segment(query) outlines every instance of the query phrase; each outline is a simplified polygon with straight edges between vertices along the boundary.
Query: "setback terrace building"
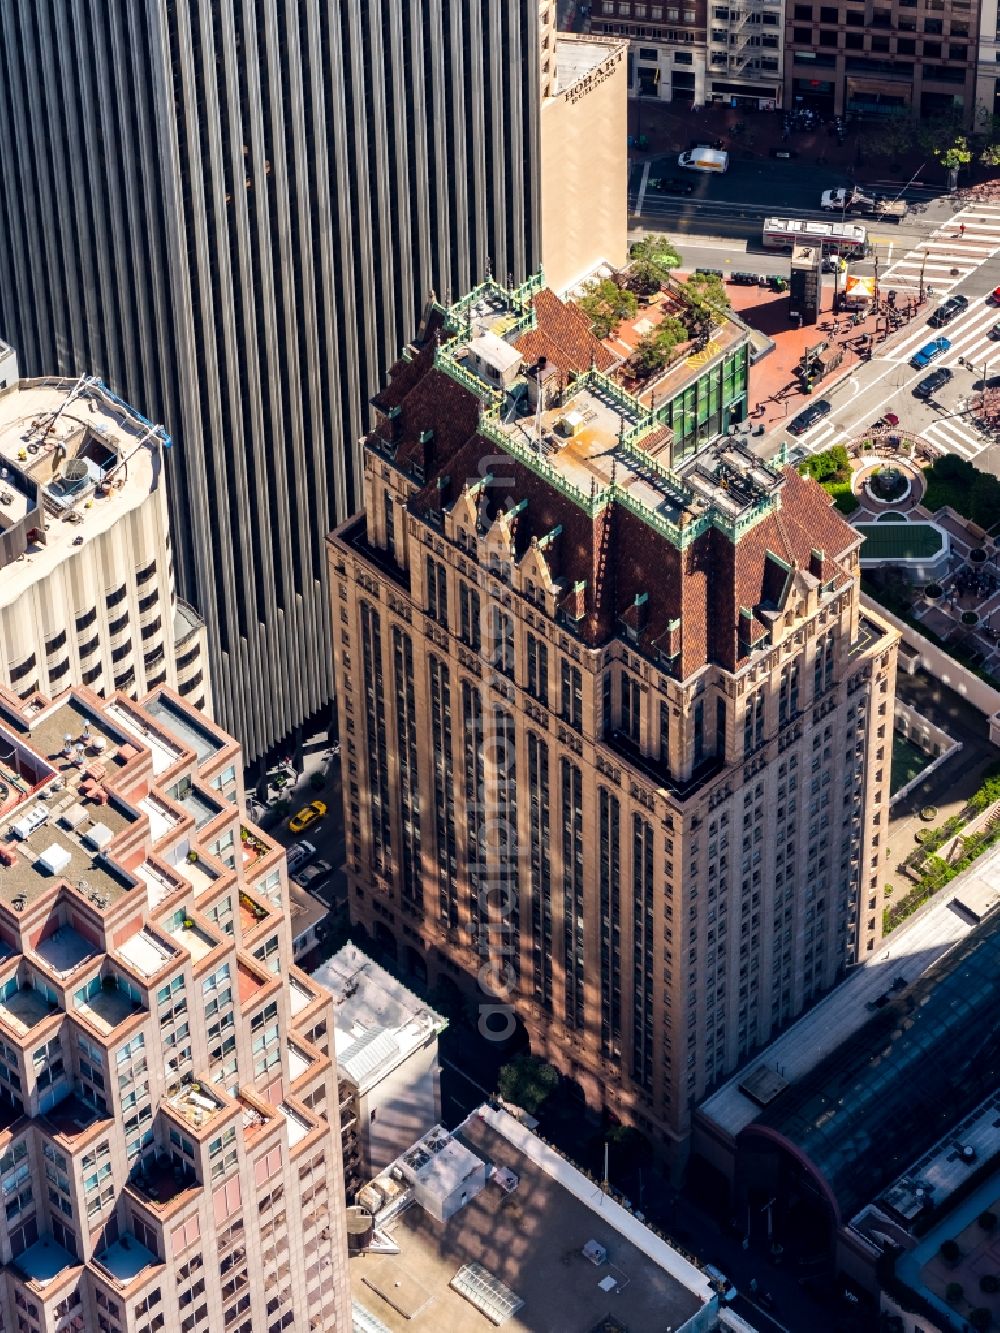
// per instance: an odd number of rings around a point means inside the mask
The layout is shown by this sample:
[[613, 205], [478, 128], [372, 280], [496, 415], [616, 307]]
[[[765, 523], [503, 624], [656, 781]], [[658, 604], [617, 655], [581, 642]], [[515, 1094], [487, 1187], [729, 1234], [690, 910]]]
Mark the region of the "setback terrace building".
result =
[[120, 693], [105, 701], [83, 686], [51, 700], [37, 693], [25, 702], [0, 687], [0, 1187], [6, 1205], [0, 1223], [0, 1328], [28, 1333], [157, 1333], [247, 1333], [349, 1328], [336, 1072], [329, 996], [292, 965], [284, 854], [244, 817], [240, 746], [174, 693], [161, 687], [138, 705]]
[[728, 432], [746, 417], [747, 333], [724, 317], [639, 399], [623, 389], [614, 358], [580, 313], [534, 281], [512, 291], [490, 281], [447, 310], [432, 306], [375, 404], [382, 421], [365, 443], [366, 511], [329, 539], [336, 669], [343, 710], [347, 855], [351, 914], [416, 972], [466, 982], [480, 998], [482, 1025], [502, 1030], [521, 1018], [537, 1050], [581, 1084], [588, 1100], [647, 1130], [683, 1140], [693, 1103], [874, 949], [880, 936], [897, 635], [858, 603], [858, 538], [812, 481], [762, 461]]

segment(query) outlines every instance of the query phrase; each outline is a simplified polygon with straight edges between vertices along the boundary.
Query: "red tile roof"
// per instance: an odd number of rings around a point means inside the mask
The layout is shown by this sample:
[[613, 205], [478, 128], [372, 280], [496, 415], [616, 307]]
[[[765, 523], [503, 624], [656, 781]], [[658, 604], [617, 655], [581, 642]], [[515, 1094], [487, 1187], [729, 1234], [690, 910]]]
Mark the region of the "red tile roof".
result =
[[[711, 660], [733, 671], [748, 649], [740, 637], [741, 608], [754, 612], [753, 625], [763, 625], [759, 612], [774, 603], [774, 556], [789, 567], [816, 571], [813, 550], [825, 552], [823, 576], [829, 578], [831, 563], [859, 540], [815, 482], [787, 469], [778, 509], [746, 532], [735, 547], [726, 535], [713, 527], [681, 552], [632, 511], [612, 504], [592, 517], [533, 472], [478, 433], [480, 404], [476, 396], [419, 354], [392, 382], [393, 397], [405, 382], [395, 423], [383, 422], [378, 431], [383, 438], [396, 437], [396, 464], [408, 471], [414, 462], [423, 467], [423, 483], [413, 500], [414, 511], [425, 514], [453, 504], [466, 485], [494, 476], [485, 494], [488, 518], [523, 501], [527, 502], [513, 532], [517, 555], [561, 524], [560, 538], [544, 550], [553, 578], [564, 580], [563, 606], [584, 613], [578, 629], [584, 641], [596, 647], [616, 633], [623, 616], [630, 615], [642, 646], [651, 652], [679, 653], [678, 669], [682, 679]], [[591, 334], [580, 326], [580, 317], [547, 291], [536, 298], [540, 316], [539, 329], [524, 338], [550, 337], [552, 329], [568, 331], [569, 350], [560, 350], [566, 368], [589, 368]], [[647, 594], [640, 617], [630, 611], [640, 594]], [[420, 435], [432, 431], [430, 443], [421, 444]], [[577, 583], [584, 584], [582, 595], [571, 593]], [[679, 630], [668, 629], [678, 619]]]
[[598, 370], [606, 371], [620, 360], [591, 331], [589, 321], [577, 306], [564, 302], [549, 289], [544, 289], [532, 299], [538, 325], [518, 339], [515, 344], [528, 364], [533, 364], [543, 355], [566, 374], [586, 372], [594, 364]]

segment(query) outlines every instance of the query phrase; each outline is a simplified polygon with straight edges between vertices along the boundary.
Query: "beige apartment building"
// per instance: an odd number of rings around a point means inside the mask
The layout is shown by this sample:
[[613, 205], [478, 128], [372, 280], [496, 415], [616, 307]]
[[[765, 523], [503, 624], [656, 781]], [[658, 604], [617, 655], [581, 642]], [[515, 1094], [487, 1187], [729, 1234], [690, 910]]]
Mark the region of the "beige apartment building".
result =
[[284, 853], [245, 818], [240, 746], [175, 693], [161, 687], [136, 705], [120, 692], [105, 700], [86, 687], [22, 700], [0, 686], [0, 1184], [6, 1209], [0, 1224], [0, 1327], [22, 1333], [270, 1333], [327, 1333], [349, 1327], [337, 1086], [330, 997], [292, 964]]
[[431, 309], [376, 402], [381, 421], [365, 443], [366, 512], [332, 534], [329, 547], [335, 654], [344, 745], [347, 858], [352, 916], [414, 971], [452, 979], [480, 997], [482, 1025], [502, 1032], [516, 1011], [537, 1050], [580, 1083], [589, 1101], [664, 1136], [685, 1137], [691, 1105], [873, 950], [880, 939], [897, 634], [859, 604], [858, 538], [812, 481], [761, 460], [730, 434], [746, 414], [746, 333], [725, 325], [640, 401], [623, 389], [607, 347], [594, 339], [582, 314], [545, 291], [486, 283], [449, 310]]
[[556, 32], [555, 0], [543, 0], [540, 6], [542, 101], [540, 122], [541, 236], [542, 263], [548, 284], [558, 293], [573, 287], [603, 264], [621, 268], [627, 257], [627, 213], [628, 163], [626, 150], [628, 78], [625, 42], [614, 39], [563, 34]]
[[206, 629], [199, 615], [176, 595], [164, 471], [170, 464], [169, 437], [93, 378], [21, 380], [0, 362], [0, 682], [25, 699], [37, 690], [56, 695], [73, 683], [87, 685], [103, 696], [120, 690], [135, 698], [162, 684], [175, 689], [201, 710], [211, 710], [212, 698], [206, 663]]

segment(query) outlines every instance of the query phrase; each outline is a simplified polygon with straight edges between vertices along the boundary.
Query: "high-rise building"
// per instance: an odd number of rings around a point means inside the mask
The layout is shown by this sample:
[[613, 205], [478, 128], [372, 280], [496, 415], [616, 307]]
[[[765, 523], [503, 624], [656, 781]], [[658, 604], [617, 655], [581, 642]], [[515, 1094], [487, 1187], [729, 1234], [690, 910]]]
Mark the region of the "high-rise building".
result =
[[522, 279], [539, 263], [540, 0], [407, 0], [407, 4], [268, 0], [152, 0], [144, 5], [0, 1], [0, 332], [18, 348], [26, 374], [95, 375], [168, 428], [177, 445], [169, 474], [178, 590], [206, 616], [217, 714], [254, 758], [330, 700], [333, 687], [324, 536], [361, 499], [355, 444], [371, 424], [365, 404], [411, 334], [429, 290], [459, 293], [492, 271]]
[[6, 1211], [0, 1222], [0, 1326], [25, 1333], [156, 1333], [281, 1333], [285, 1328], [329, 1333], [349, 1326], [336, 1070], [330, 997], [292, 965], [284, 851], [250, 824], [244, 813], [240, 746], [165, 687], [136, 704], [120, 693], [105, 701], [83, 686], [52, 700], [0, 691], [0, 1177]]
[[756, 457], [742, 440], [749, 353], [746, 329], [715, 313], [710, 329], [637, 398], [624, 387], [609, 345], [596, 341], [582, 313], [531, 283], [512, 291], [488, 282], [446, 311], [434, 308], [375, 402], [382, 420], [365, 444], [366, 511], [330, 537], [331, 587], [345, 754], [345, 823], [351, 913], [408, 967], [478, 980], [483, 1025], [501, 1032], [515, 1013], [526, 1023], [533, 1046], [581, 1084], [589, 1100], [649, 1130], [682, 1138], [694, 1101], [872, 950], [880, 937], [897, 634], [859, 605], [859, 538], [812, 481]]
[[557, 291], [573, 288], [604, 264], [620, 269], [627, 258], [628, 157], [622, 146], [627, 140], [627, 45], [620, 40], [559, 34], [555, 26], [555, 0], [541, 0], [542, 31], [541, 44], [542, 103], [540, 125], [541, 199], [541, 246], [543, 267], [548, 285]]
[[593, 0], [592, 32], [629, 39], [629, 84], [632, 95], [677, 103], [700, 105], [720, 103], [753, 109], [781, 104], [785, 0], [730, 0], [724, 4], [699, 0], [684, 0], [684, 4], [638, 3], [634, 0]]
[[39, 690], [50, 696], [73, 684], [89, 685], [101, 695], [121, 690], [134, 698], [165, 682], [201, 710], [210, 709], [205, 623], [176, 593], [164, 476], [175, 456], [168, 436], [92, 379], [19, 381], [15, 372], [6, 388], [0, 385], [0, 681], [23, 699]]
[[868, 6], [853, 0], [839, 0], [827, 5], [787, 2], [785, 8], [784, 105], [806, 105], [828, 115], [854, 114], [863, 117], [907, 113], [927, 119], [958, 112], [971, 126], [975, 109], [980, 5], [969, 0], [879, 0]]

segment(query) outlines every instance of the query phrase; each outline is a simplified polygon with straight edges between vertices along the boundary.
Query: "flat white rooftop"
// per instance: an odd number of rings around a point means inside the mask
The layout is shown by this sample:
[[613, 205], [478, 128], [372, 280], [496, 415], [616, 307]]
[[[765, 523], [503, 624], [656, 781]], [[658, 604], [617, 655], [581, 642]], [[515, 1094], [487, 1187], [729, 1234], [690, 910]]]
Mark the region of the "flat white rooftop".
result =
[[355, 946], [349, 942], [338, 953], [318, 967], [311, 977], [332, 994], [334, 1001], [334, 1041], [340, 1071], [363, 1090], [369, 1088], [447, 1026], [446, 1020]]
[[986, 886], [1000, 886], [1000, 846], [987, 853], [944, 889], [930, 907], [891, 934], [884, 947], [860, 966], [841, 984], [698, 1107], [698, 1115], [733, 1137], [755, 1120], [763, 1108], [740, 1088], [761, 1070], [772, 1072], [781, 1086], [798, 1081], [865, 1024], [881, 998], [897, 980], [911, 984], [975, 927], [967, 908], [957, 907], [974, 885], [977, 899]]
[[146, 977], [154, 976], [178, 951], [172, 950], [146, 927], [143, 928], [124, 942], [117, 951], [120, 957], [126, 960], [138, 975]]
[[148, 428], [135, 417], [130, 417], [96, 387], [85, 388], [74, 401], [69, 401], [76, 380], [23, 381], [0, 391], [0, 467], [8, 468], [8, 479], [0, 478], [0, 494], [13, 497], [9, 507], [0, 503], [0, 525], [16, 522], [23, 512], [24, 500], [10, 478], [15, 468], [41, 487], [53, 482], [57, 446], [66, 452], [55, 468], [56, 483], [88, 438], [98, 445], [93, 451], [103, 456], [100, 445], [108, 451], [107, 463], [115, 456], [130, 455], [128, 466], [114, 473], [118, 486], [99, 498], [89, 482], [84, 482], [92, 506], [75, 505], [80, 522], [67, 522], [41, 509], [38, 518], [46, 523], [45, 543], [31, 544], [23, 558], [5, 567], [0, 582], [0, 605], [11, 605], [33, 584], [46, 578], [59, 564], [75, 553], [77, 537], [85, 541], [110, 529], [128, 513], [140, 506], [159, 485], [161, 444], [155, 439], [135, 451]]
[[612, 38], [602, 39], [593, 37], [583, 38], [560, 33], [556, 41], [557, 94], [568, 92], [588, 74], [603, 62], [614, 49], [623, 45], [620, 39]]

